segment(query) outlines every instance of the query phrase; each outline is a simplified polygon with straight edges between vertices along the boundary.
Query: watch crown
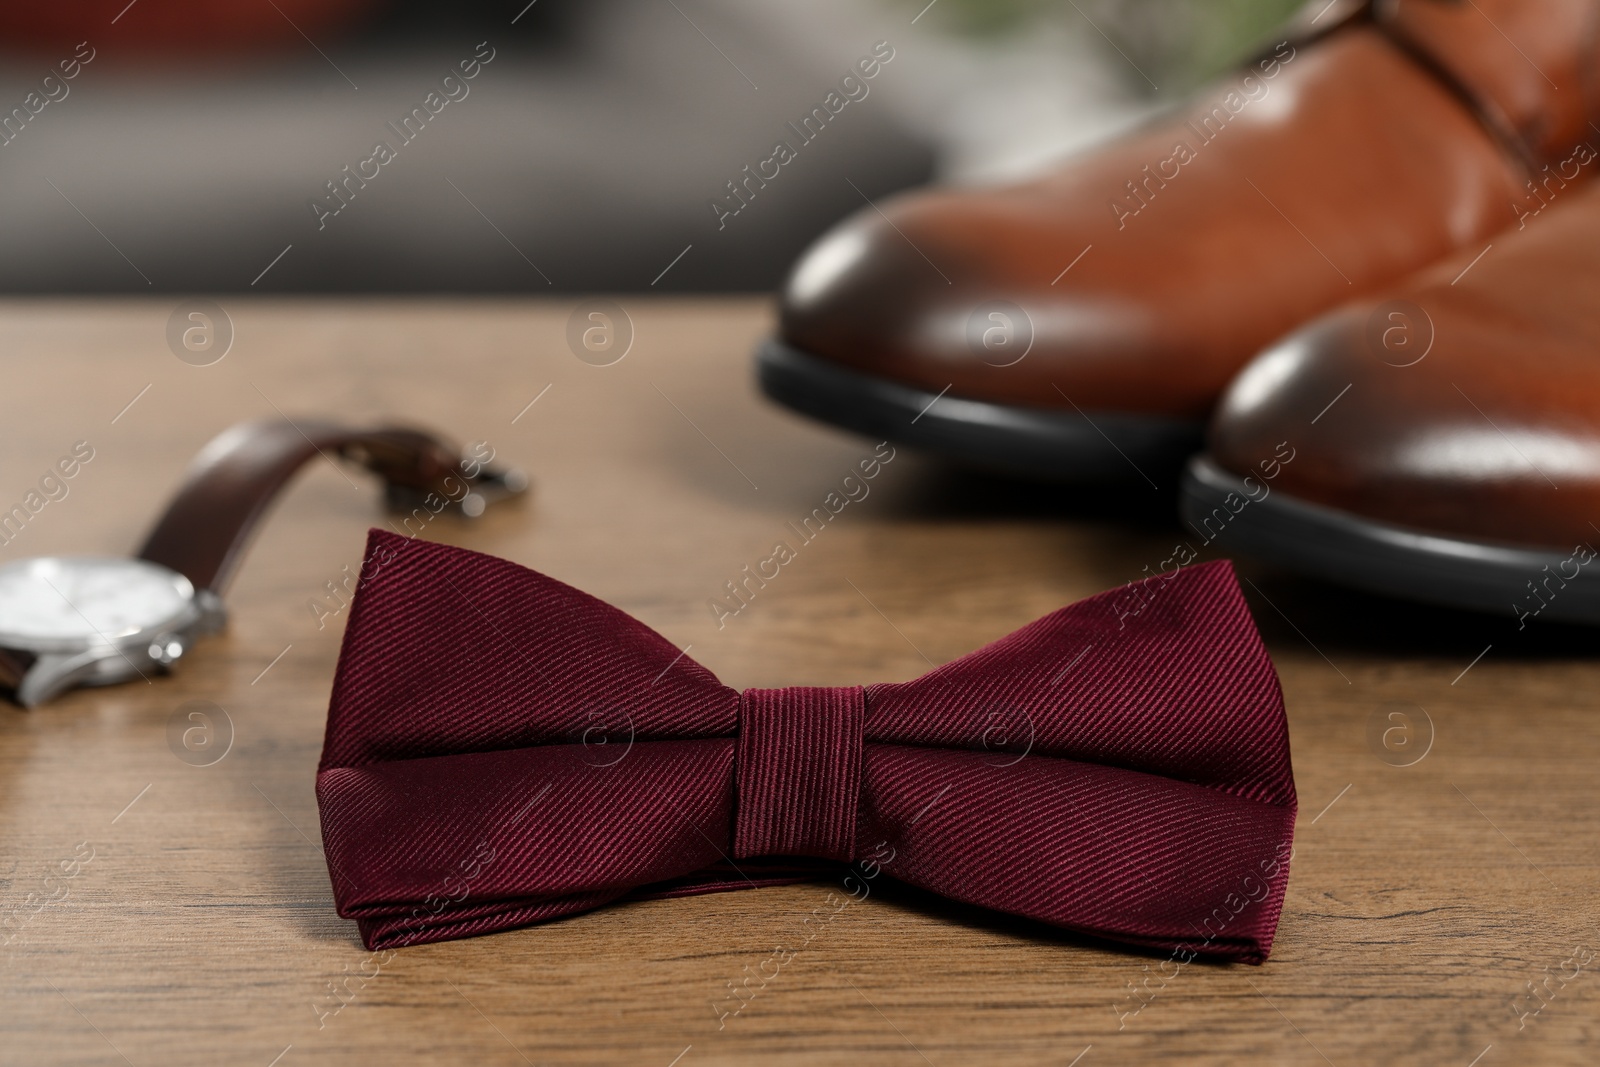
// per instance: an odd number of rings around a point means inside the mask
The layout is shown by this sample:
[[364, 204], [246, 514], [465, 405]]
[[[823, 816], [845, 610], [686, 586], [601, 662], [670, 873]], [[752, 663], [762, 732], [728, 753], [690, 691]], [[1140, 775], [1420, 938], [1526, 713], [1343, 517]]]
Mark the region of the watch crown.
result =
[[154, 662], [164, 667], [170, 667], [182, 656], [186, 649], [185, 643], [180, 636], [173, 634], [162, 634], [157, 636], [148, 648], [148, 654]]

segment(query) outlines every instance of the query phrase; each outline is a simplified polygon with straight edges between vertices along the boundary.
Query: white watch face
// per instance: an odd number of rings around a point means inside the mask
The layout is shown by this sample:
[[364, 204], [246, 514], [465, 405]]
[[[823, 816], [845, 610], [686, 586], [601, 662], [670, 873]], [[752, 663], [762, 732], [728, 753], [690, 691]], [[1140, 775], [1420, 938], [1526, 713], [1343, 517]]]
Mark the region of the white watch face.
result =
[[0, 642], [11, 640], [25, 647], [32, 642], [80, 644], [86, 647], [114, 642], [176, 620], [188, 610], [194, 598], [193, 586], [184, 576], [159, 565], [139, 560], [71, 557], [46, 557], [19, 561], [0, 567]]

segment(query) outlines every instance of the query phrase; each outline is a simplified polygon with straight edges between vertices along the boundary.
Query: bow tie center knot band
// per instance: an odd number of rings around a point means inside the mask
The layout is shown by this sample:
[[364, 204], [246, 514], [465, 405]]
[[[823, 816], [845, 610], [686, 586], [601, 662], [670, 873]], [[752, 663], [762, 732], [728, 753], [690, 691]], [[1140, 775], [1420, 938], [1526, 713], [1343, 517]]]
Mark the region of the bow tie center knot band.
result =
[[863, 686], [839, 688], [805, 687], [745, 690], [740, 696], [733, 859], [780, 855], [804, 856], [847, 862], [856, 859], [857, 813], [860, 796], [866, 702]]

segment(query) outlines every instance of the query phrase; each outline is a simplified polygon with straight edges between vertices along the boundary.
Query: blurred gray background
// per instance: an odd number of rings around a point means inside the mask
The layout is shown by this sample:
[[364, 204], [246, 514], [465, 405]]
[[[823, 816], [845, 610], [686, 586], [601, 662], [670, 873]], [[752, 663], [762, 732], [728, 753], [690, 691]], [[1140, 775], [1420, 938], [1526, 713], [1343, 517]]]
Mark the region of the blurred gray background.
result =
[[[1168, 105], [1258, 44], [1296, 4], [1289, 0], [811, 0], [473, 0], [449, 5], [371, 0], [335, 21], [282, 0], [234, 0], [228, 7], [267, 19], [230, 36], [195, 15], [212, 0], [124, 0], [54, 15], [48, 27], [0, 13], [0, 116], [11, 115], [11, 139], [0, 147], [0, 292], [407, 292], [742, 291], [771, 289], [813, 236], [869, 199], [927, 182], [1004, 180], [1095, 142]], [[709, 205], [742, 170], [767, 158], [789, 132], [879, 40], [895, 50], [860, 101], [851, 103], [722, 229]], [[494, 54], [462, 99], [446, 107], [321, 229], [310, 204], [344, 168], [370, 156], [377, 140], [400, 143], [390, 129], [483, 41]], [[57, 99], [34, 112], [44, 77], [84, 39], [95, 52]]]

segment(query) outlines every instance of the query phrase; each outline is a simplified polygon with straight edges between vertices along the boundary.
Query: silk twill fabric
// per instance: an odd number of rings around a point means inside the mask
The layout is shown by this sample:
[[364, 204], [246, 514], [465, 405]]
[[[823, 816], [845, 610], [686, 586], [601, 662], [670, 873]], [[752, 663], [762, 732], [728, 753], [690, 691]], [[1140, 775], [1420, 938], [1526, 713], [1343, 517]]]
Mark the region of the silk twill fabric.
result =
[[1281, 690], [1227, 562], [1201, 564], [1138, 583], [1141, 611], [1118, 610], [1122, 589], [1071, 605], [908, 683], [737, 692], [642, 623], [591, 596], [507, 560], [374, 530], [339, 657], [317, 790], [336, 907], [373, 949], [491, 933], [634, 898], [721, 891], [817, 876], [866, 855], [883, 856], [883, 872], [949, 898], [1136, 945], [1258, 963], [1267, 957], [1283, 900], [1296, 805]]

